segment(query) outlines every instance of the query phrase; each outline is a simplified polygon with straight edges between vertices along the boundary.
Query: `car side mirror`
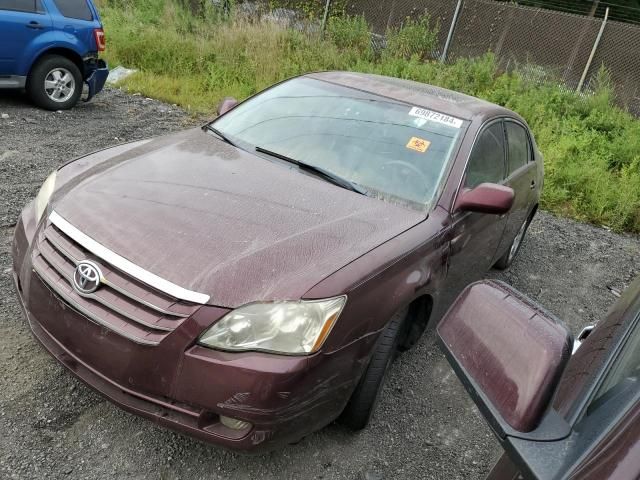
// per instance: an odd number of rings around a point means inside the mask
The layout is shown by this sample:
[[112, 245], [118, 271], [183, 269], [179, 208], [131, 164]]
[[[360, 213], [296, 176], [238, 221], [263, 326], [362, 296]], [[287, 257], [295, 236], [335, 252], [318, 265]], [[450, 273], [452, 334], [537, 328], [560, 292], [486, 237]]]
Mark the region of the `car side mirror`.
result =
[[454, 211], [465, 211], [492, 214], [503, 214], [508, 212], [511, 208], [514, 202], [515, 194], [513, 190], [509, 187], [491, 183], [483, 183], [472, 189], [466, 189], [461, 192], [456, 203]]
[[220, 116], [226, 113], [230, 110], [232, 109], [239, 104], [238, 100], [232, 97], [225, 97], [220, 103], [218, 106], [217, 111], [218, 116]]
[[550, 441], [566, 437], [572, 429], [567, 423], [550, 405], [562, 373], [571, 355], [573, 338], [565, 325], [525, 296], [502, 282], [487, 280], [468, 286], [452, 306], [437, 327], [440, 344], [454, 370], [502, 443], [509, 437], [535, 441]]

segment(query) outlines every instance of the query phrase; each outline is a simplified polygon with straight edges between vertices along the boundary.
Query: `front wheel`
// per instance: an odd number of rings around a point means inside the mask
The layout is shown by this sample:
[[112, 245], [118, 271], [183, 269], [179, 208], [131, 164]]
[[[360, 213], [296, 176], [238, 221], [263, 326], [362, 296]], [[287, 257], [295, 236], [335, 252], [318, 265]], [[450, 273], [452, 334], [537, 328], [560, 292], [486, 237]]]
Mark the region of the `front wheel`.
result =
[[531, 215], [524, 221], [517, 233], [509, 248], [502, 257], [498, 259], [494, 266], [498, 269], [504, 270], [510, 267], [518, 252], [521, 246], [527, 230], [533, 216]]
[[39, 107], [50, 110], [62, 110], [71, 108], [76, 104], [82, 93], [83, 82], [81, 73], [77, 66], [68, 58], [58, 55], [47, 55], [40, 59], [32, 69], [27, 81], [27, 91], [33, 102]]
[[379, 394], [384, 382], [388, 368], [396, 354], [402, 328], [405, 318], [403, 314], [396, 314], [381, 334], [374, 348], [374, 352], [366, 369], [338, 421], [352, 430], [361, 430], [367, 425], [376, 405]]

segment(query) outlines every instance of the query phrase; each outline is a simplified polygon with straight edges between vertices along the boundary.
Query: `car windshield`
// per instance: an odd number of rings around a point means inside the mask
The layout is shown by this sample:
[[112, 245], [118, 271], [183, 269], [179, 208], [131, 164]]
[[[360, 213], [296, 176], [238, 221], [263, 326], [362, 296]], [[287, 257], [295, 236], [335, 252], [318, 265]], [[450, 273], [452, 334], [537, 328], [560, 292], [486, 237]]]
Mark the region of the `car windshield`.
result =
[[465, 124], [462, 120], [436, 112], [358, 90], [306, 77], [301, 77], [282, 83], [248, 100], [214, 122], [212, 126], [238, 146], [251, 151], [258, 147], [324, 170], [364, 188], [367, 195], [424, 208], [430, 205], [437, 193]]

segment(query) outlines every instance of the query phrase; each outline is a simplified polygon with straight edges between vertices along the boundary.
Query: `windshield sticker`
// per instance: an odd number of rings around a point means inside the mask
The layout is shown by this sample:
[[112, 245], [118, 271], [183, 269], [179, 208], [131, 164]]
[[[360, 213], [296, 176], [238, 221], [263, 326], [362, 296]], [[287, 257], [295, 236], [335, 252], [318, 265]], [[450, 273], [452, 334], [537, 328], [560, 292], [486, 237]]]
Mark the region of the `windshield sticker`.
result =
[[463, 121], [457, 118], [443, 114], [426, 109], [417, 107], [412, 107], [409, 113], [409, 115], [422, 119], [429, 120], [447, 125], [456, 128], [461, 128]]
[[425, 153], [430, 146], [431, 142], [417, 137], [412, 137], [406, 146], [406, 148], [414, 150], [423, 153]]

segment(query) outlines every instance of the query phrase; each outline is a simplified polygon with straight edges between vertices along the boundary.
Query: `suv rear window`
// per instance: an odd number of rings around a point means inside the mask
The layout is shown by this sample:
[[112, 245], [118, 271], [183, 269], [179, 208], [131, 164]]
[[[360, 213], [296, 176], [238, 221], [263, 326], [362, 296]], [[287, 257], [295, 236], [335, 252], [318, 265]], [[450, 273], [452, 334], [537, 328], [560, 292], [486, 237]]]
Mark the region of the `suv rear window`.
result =
[[61, 13], [65, 17], [91, 21], [93, 17], [92, 13], [86, 1], [87, 0], [55, 0], [55, 3], [58, 9]]
[[0, 10], [7, 10], [27, 12], [42, 12], [44, 11], [40, 0], [32, 0], [28, 1], [24, 0], [0, 0]]

